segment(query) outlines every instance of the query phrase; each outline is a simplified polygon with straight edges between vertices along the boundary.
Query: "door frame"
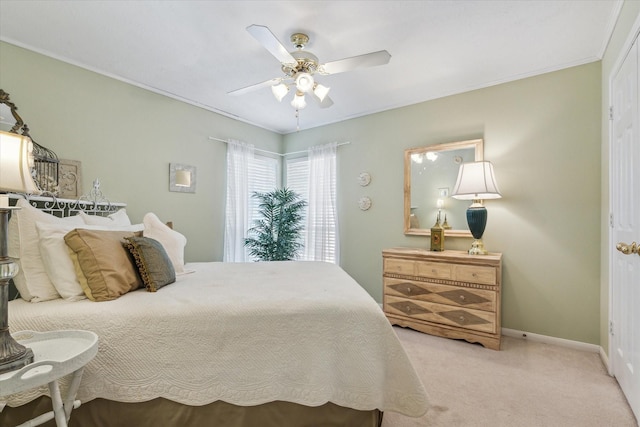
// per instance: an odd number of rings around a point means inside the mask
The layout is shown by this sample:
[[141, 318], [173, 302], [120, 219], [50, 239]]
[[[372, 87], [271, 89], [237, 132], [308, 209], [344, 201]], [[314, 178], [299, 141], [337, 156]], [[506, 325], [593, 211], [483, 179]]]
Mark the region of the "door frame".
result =
[[614, 77], [618, 74], [636, 39], [640, 40], [640, 14], [634, 22], [608, 77], [608, 86], [609, 92], [608, 107], [605, 113], [608, 118], [608, 175], [608, 213], [607, 217], [608, 226], [606, 227], [607, 233], [607, 254], [606, 258], [608, 275], [608, 318], [607, 325], [608, 335], [607, 370], [609, 375], [613, 377], [613, 340], [611, 336], [611, 323], [613, 319], [613, 278], [614, 250], [615, 246], [614, 237], [612, 230], [611, 216], [613, 213], [613, 185], [612, 172], [614, 131], [609, 109], [613, 104], [613, 85]]

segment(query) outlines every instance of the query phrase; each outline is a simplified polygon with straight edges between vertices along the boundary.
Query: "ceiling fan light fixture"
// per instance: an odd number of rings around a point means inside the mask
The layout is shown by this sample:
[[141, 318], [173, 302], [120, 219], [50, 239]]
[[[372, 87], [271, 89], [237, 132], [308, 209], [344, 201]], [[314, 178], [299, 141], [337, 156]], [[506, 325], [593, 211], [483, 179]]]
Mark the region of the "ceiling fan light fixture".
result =
[[302, 109], [306, 107], [306, 103], [305, 96], [303, 92], [297, 91], [291, 103], [292, 106], [297, 110], [298, 110]]
[[281, 102], [290, 90], [296, 94], [290, 104], [296, 109], [296, 117], [299, 118], [299, 110], [306, 107], [305, 95], [309, 94], [320, 108], [327, 108], [333, 106], [333, 101], [328, 95], [330, 88], [315, 82], [314, 75], [331, 75], [362, 68], [372, 67], [389, 63], [391, 56], [386, 50], [382, 50], [345, 58], [325, 63], [321, 63], [316, 55], [305, 49], [309, 41], [308, 34], [295, 33], [290, 36], [296, 51], [289, 51], [278, 39], [269, 28], [263, 25], [252, 24], [246, 28], [250, 35], [254, 38], [276, 59], [280, 62], [283, 75], [265, 81], [228, 92], [231, 95], [239, 95], [270, 86], [275, 99]]
[[314, 80], [311, 74], [305, 72], [301, 72], [296, 75], [295, 80], [296, 87], [299, 92], [305, 93], [313, 90], [314, 84]]
[[281, 102], [283, 98], [288, 94], [289, 88], [286, 84], [282, 83], [281, 83], [277, 85], [273, 85], [271, 88], [274, 96], [279, 102]]
[[314, 86], [313, 92], [315, 95], [320, 101], [320, 102], [324, 101], [325, 97], [326, 97], [330, 89], [331, 88], [322, 85], [318, 83], [317, 82]]

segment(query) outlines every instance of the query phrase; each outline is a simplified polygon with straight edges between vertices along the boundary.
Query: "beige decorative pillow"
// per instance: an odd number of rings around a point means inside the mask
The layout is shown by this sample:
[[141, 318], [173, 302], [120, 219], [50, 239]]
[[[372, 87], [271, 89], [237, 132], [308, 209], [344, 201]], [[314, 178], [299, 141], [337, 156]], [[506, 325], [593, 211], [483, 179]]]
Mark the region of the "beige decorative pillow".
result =
[[85, 299], [86, 295], [78, 280], [76, 271], [64, 239], [64, 235], [77, 228], [95, 230], [130, 231], [130, 232], [141, 231], [142, 227], [137, 225], [123, 226], [116, 227], [112, 225], [108, 226], [80, 225], [72, 223], [51, 223], [36, 221], [36, 229], [38, 233], [40, 253], [47, 275], [62, 298], [72, 301]]
[[75, 266], [80, 284], [88, 298], [94, 301], [106, 301], [115, 299], [126, 293], [139, 288], [142, 284], [128, 252], [123, 246], [124, 238], [136, 236], [134, 232], [127, 231], [75, 229], [65, 235], [64, 240], [70, 250], [70, 254]]
[[162, 287], [175, 282], [176, 278], [175, 271], [171, 262], [162, 244], [156, 240], [146, 237], [126, 237], [124, 245], [132, 255], [137, 266], [139, 274], [148, 291], [155, 292]]

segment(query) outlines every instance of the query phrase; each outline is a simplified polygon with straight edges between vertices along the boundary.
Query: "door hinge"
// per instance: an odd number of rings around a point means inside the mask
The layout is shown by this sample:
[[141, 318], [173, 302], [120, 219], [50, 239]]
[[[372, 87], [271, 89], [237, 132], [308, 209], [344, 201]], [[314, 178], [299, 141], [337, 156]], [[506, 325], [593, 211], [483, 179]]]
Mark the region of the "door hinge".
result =
[[609, 120], [612, 121], [614, 116], [613, 115], [613, 106], [610, 106], [609, 109]]
[[614, 228], [614, 214], [612, 213], [611, 212], [609, 218], [610, 228]]
[[612, 337], [614, 334], [614, 325], [613, 321], [610, 321], [609, 328], [609, 333]]

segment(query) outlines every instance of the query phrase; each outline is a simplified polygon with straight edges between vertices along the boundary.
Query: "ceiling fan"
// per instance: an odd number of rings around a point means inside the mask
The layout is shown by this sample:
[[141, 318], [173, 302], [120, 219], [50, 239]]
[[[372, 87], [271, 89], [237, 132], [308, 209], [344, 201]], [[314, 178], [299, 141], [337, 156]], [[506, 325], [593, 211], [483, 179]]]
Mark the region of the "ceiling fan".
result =
[[304, 49], [310, 38], [304, 33], [293, 33], [290, 38], [296, 50], [292, 52], [288, 51], [269, 29], [268, 27], [254, 24], [246, 28], [248, 32], [270, 52], [275, 58], [281, 62], [281, 69], [284, 75], [266, 81], [228, 92], [231, 95], [240, 95], [270, 86], [275, 97], [279, 102], [285, 97], [291, 88], [295, 88], [295, 94], [291, 104], [298, 111], [306, 106], [305, 94], [309, 94], [318, 102], [321, 108], [328, 108], [334, 103], [327, 95], [330, 88], [320, 84], [315, 80], [314, 75], [332, 75], [360, 68], [370, 67], [387, 64], [392, 56], [385, 50], [378, 51], [321, 64], [314, 54]]

